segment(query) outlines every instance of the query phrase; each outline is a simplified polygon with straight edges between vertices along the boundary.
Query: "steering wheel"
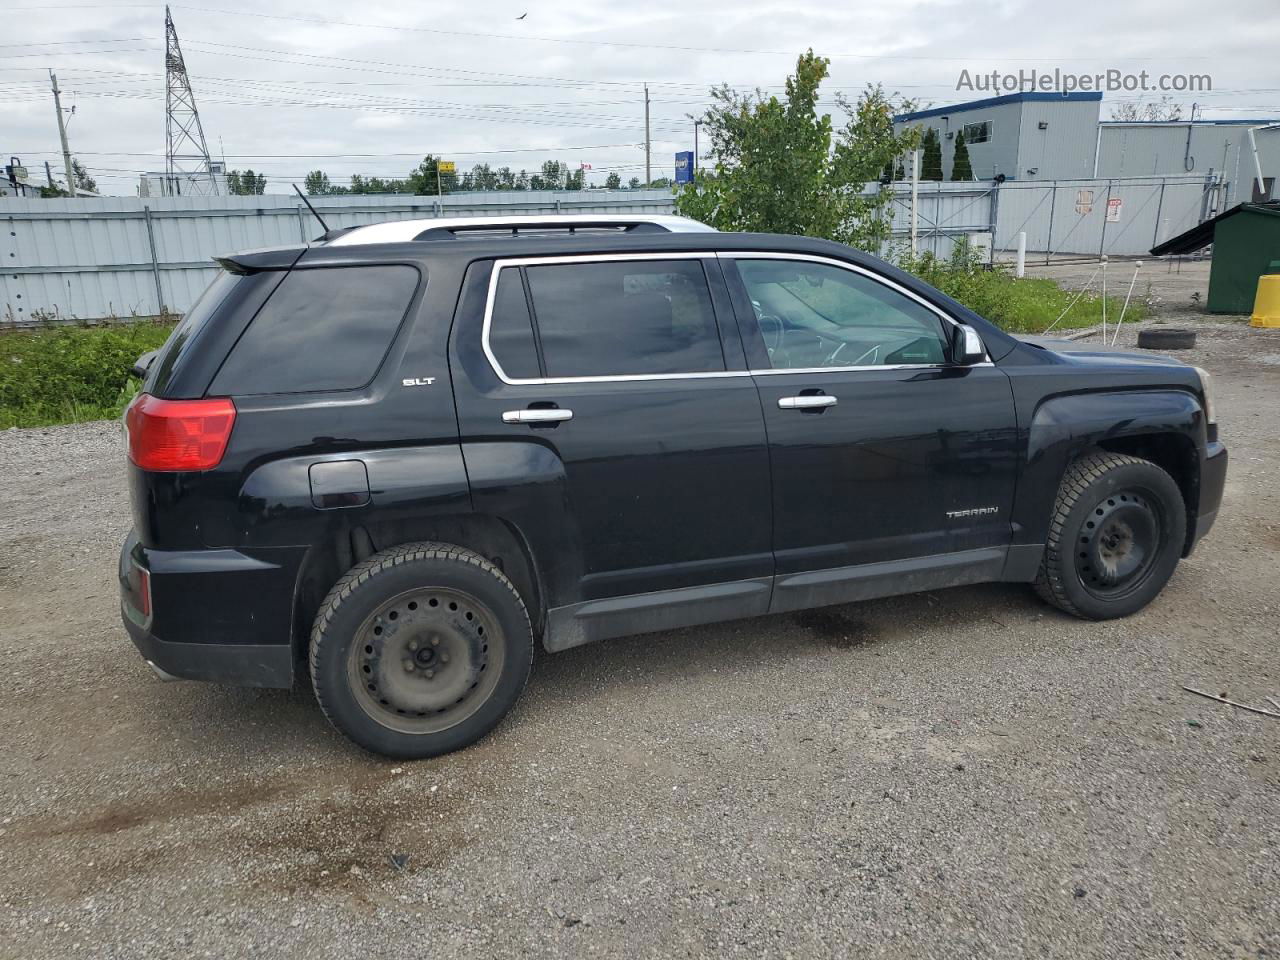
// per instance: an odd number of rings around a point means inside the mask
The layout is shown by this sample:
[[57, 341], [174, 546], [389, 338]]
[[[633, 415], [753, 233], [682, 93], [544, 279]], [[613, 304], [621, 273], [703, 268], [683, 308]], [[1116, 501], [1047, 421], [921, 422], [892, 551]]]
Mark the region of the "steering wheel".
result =
[[[848, 364], [848, 366], [862, 366], [870, 357], [869, 364], [877, 364], [881, 344], [876, 344], [867, 350], [855, 360]], [[828, 355], [824, 361], [824, 366], [836, 366], [835, 360], [848, 345], [848, 341], [840, 343], [835, 350]]]
[[768, 355], [772, 357], [777, 350], [781, 347], [785, 330], [784, 322], [776, 316], [759, 311], [757, 311], [757, 319], [765, 342]]

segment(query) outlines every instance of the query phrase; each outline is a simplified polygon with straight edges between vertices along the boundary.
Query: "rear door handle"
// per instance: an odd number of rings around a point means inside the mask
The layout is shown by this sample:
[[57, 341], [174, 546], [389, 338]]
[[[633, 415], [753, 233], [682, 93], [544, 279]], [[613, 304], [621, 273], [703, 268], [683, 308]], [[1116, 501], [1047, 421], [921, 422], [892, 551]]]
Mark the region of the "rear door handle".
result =
[[560, 408], [534, 408], [505, 411], [502, 415], [503, 422], [508, 424], [529, 423], [552, 423], [570, 420], [573, 416], [572, 410]]
[[785, 397], [779, 398], [777, 406], [781, 409], [805, 409], [830, 407], [836, 405], [838, 398], [830, 395], [799, 395], [801, 396]]

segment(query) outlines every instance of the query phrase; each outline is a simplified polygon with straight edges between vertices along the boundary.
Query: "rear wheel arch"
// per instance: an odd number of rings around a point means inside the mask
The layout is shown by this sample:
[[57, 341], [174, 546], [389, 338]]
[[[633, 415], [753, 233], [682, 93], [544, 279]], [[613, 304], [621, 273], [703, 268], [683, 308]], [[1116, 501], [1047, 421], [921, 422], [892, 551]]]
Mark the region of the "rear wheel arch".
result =
[[459, 514], [371, 522], [343, 528], [310, 549], [299, 573], [296, 595], [293, 640], [295, 660], [301, 664], [307, 657], [314, 619], [330, 590], [348, 571], [374, 554], [408, 544], [431, 542], [450, 544], [474, 552], [496, 566], [514, 585], [525, 605], [536, 636], [541, 634], [545, 621], [545, 594], [531, 548], [519, 529], [505, 519], [483, 514]]

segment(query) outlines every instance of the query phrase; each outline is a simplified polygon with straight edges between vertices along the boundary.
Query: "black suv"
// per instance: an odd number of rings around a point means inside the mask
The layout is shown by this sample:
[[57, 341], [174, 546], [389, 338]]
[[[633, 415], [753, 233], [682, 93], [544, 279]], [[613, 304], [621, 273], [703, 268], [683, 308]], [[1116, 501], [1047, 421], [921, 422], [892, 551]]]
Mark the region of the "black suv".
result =
[[528, 678], [536, 638], [551, 652], [611, 637], [984, 581], [1028, 581], [1048, 603], [1087, 619], [1122, 617], [1148, 604], [1216, 518], [1228, 459], [1218, 438], [1207, 374], [1169, 359], [1018, 340], [916, 279], [873, 257], [834, 243], [797, 237], [719, 233], [678, 217], [409, 221], [331, 232], [314, 244], [221, 257], [222, 273], [147, 365], [143, 391], [126, 412], [134, 527], [119, 558], [124, 623], [143, 656], [163, 676], [286, 688], [307, 668], [325, 715], [360, 746], [389, 755], [418, 758], [460, 748], [486, 734], [512, 706]]

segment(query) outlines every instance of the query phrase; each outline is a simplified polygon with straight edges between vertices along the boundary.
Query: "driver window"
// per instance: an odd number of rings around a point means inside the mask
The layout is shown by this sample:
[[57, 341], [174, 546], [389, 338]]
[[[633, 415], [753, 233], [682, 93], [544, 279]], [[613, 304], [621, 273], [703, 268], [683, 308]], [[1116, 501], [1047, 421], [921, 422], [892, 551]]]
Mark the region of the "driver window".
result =
[[908, 364], [944, 364], [947, 345], [942, 318], [922, 304], [862, 274], [829, 265], [804, 261], [769, 259], [736, 259], [736, 263], [756, 315], [760, 332], [773, 369], [880, 366]]

